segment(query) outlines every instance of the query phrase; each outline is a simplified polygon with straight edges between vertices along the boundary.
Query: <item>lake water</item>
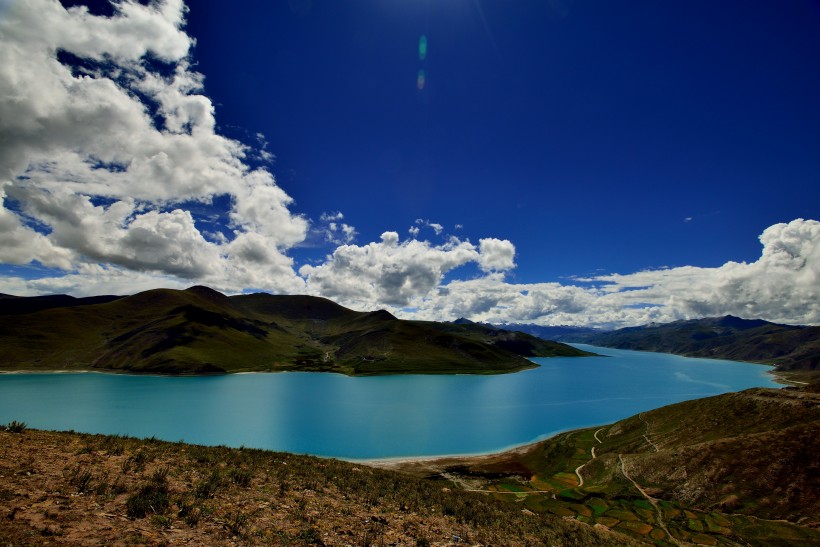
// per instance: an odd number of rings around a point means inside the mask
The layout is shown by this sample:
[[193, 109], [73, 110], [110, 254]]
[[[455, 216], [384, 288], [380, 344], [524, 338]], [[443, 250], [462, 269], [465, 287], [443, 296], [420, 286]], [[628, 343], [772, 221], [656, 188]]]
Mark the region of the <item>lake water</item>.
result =
[[565, 430], [608, 423], [643, 411], [681, 401], [754, 387], [777, 387], [765, 366], [577, 345], [607, 357], [535, 359], [541, 367], [513, 374], [489, 376], [457, 375], [410, 375], [355, 378], [325, 373], [246, 374], [200, 377], [170, 377], [88, 373], [0, 374], [0, 425], [15, 419], [35, 428], [117, 434], [212, 445], [243, 446], [350, 459], [485, 453], [531, 442]]

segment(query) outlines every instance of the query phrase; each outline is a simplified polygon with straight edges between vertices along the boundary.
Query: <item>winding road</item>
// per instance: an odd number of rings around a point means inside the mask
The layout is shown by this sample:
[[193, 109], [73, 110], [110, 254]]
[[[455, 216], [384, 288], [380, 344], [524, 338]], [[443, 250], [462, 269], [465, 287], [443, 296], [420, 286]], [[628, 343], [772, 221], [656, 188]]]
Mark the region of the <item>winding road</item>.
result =
[[[596, 458], [595, 446], [593, 446], [591, 450], [591, 459], [583, 464], [582, 464], [575, 469], [575, 473], [579, 480], [578, 488], [582, 487], [584, 483], [584, 480], [580, 472], [583, 467]], [[605, 428], [602, 427], [595, 432], [594, 435], [595, 440], [600, 444], [603, 442], [598, 438], [598, 434]]]

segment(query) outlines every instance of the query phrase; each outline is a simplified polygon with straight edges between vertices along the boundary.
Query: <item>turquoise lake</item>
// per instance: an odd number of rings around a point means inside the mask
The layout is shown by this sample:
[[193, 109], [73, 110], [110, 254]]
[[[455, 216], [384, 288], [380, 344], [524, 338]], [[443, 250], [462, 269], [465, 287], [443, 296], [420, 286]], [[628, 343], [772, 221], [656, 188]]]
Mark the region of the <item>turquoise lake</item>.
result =
[[578, 345], [603, 357], [535, 359], [541, 367], [513, 374], [489, 376], [457, 375], [410, 375], [355, 378], [325, 373], [244, 374], [200, 377], [172, 377], [87, 373], [0, 374], [0, 425], [16, 419], [36, 428], [149, 437], [199, 444], [241, 446], [351, 459], [487, 453], [539, 440], [565, 430], [608, 423], [647, 410], [676, 402], [754, 387], [777, 387], [766, 366]]

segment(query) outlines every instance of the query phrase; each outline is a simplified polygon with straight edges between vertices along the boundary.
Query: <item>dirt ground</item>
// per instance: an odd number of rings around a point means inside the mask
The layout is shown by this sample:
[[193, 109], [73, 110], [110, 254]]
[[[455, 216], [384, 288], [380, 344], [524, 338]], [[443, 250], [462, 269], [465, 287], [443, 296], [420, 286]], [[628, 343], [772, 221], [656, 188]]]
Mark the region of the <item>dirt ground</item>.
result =
[[[26, 430], [19, 434], [0, 430], [0, 545], [457, 545], [509, 545], [540, 544], [538, 532], [517, 531], [518, 521], [501, 513], [485, 526], [474, 525], [479, 517], [459, 514], [470, 502], [449, 514], [436, 503], [406, 493], [384, 494], [390, 480], [403, 489], [399, 478], [363, 465], [256, 451], [201, 447], [147, 440]], [[606, 542], [613, 545], [626, 540], [583, 525], [559, 521], [556, 536], [547, 543], [561, 544]], [[423, 490], [416, 495], [428, 499], [435, 490]], [[326, 479], [344, 473], [344, 482]]]

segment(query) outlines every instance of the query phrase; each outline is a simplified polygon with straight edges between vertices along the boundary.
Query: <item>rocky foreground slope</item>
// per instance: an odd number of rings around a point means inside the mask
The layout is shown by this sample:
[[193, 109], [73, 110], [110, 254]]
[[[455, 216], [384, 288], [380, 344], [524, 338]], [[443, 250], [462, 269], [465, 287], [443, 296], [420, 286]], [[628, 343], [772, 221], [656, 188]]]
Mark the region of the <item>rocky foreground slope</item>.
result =
[[631, 539], [580, 523], [522, 511], [521, 507], [478, 494], [459, 491], [431, 482], [357, 464], [257, 450], [207, 447], [116, 437], [25, 430], [21, 432], [0, 431], [0, 545], [392, 545], [406, 546], [481, 545], [631, 545]]

